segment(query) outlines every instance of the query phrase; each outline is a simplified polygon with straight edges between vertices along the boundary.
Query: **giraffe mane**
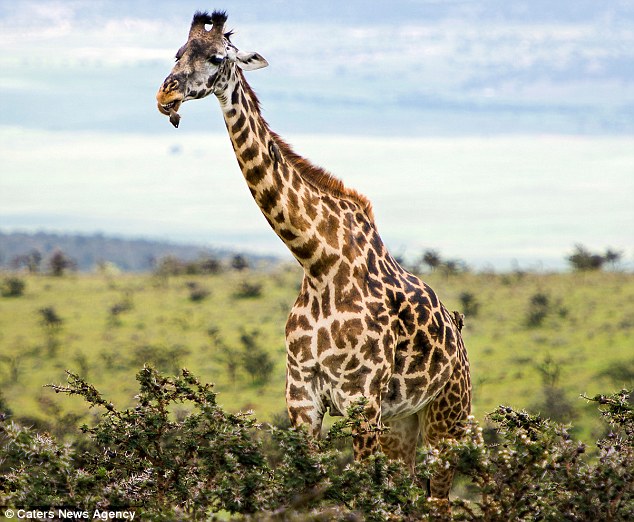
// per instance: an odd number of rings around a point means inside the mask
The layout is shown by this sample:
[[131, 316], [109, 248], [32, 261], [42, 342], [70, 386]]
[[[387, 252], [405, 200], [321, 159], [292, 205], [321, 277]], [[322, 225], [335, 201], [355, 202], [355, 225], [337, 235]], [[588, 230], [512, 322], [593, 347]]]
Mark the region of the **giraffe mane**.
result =
[[302, 156], [296, 153], [288, 143], [272, 130], [262, 116], [260, 102], [256, 94], [245, 79], [241, 70], [237, 69], [242, 85], [254, 104], [255, 110], [259, 116], [285, 158], [296, 168], [302, 178], [314, 187], [338, 198], [342, 198], [358, 204], [371, 222], [374, 223], [374, 215], [372, 205], [368, 198], [356, 190], [346, 187], [344, 183], [325, 169], [314, 164]]
[[333, 196], [349, 200], [358, 204], [370, 220], [374, 223], [374, 217], [372, 205], [368, 198], [354, 189], [346, 187], [342, 180], [333, 175], [325, 169], [314, 164], [294, 151], [289, 144], [284, 141], [281, 137], [269, 129], [283, 155], [287, 158], [300, 174], [302, 178], [313, 186]]

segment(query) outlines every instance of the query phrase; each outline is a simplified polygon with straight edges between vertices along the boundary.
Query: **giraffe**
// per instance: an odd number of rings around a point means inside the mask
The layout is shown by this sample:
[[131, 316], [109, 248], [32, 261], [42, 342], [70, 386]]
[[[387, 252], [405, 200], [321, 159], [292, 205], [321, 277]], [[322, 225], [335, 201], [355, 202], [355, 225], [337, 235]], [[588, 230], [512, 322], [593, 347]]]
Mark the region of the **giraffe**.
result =
[[[324, 414], [343, 415], [360, 397], [365, 399], [365, 417], [361, 427], [353, 433], [353, 447], [356, 460], [366, 457], [380, 449], [389, 457], [403, 460], [413, 472], [418, 442], [436, 446], [443, 439], [458, 439], [471, 408], [471, 384], [467, 354], [461, 335], [460, 315], [450, 313], [428, 285], [403, 269], [389, 253], [378, 233], [370, 200], [299, 155], [269, 127], [262, 116], [258, 99], [243, 74], [269, 65], [259, 53], [239, 51], [231, 41], [232, 32], [225, 32], [226, 12], [195, 12], [187, 41], [176, 53], [176, 63], [157, 93], [158, 108], [177, 127], [181, 116], [177, 113], [181, 103], [213, 94], [217, 97], [237, 160], [249, 189], [266, 220], [304, 269], [302, 286], [286, 323], [286, 398], [288, 414], [294, 426], [306, 426], [313, 436], [319, 436]], [[453, 469], [435, 474], [427, 488], [432, 497], [447, 499], [453, 479]], [[371, 427], [386, 426], [386, 432]]]

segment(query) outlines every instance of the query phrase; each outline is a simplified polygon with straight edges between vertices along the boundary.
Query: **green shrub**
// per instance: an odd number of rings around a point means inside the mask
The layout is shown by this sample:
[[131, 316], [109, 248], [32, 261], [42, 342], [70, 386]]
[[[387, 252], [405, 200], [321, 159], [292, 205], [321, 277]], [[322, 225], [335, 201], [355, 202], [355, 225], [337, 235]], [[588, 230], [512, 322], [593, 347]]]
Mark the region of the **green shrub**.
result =
[[533, 295], [530, 299], [526, 320], [526, 325], [530, 328], [540, 327], [549, 313], [551, 305], [549, 296], [540, 292]]
[[242, 281], [239, 285], [234, 295], [237, 298], [245, 299], [254, 298], [259, 298], [262, 294], [262, 289], [263, 285], [261, 283], [257, 282]]
[[[247, 516], [245, 520], [366, 520], [370, 521], [405, 520], [523, 521], [544, 520], [599, 521], [628, 521], [634, 519], [634, 419], [630, 391], [587, 399], [598, 404], [609, 429], [597, 443], [597, 455], [588, 455], [587, 446], [572, 439], [566, 426], [507, 407], [499, 407], [489, 418], [496, 430], [495, 442], [485, 443], [482, 430], [472, 418], [465, 423], [463, 440], [444, 442], [440, 449], [421, 448], [415, 477], [398, 461], [391, 461], [379, 453], [361, 462], [350, 462], [338, 448], [338, 442], [348, 437], [361, 420], [362, 405], [351, 407], [346, 418], [334, 424], [328, 435], [319, 441], [310, 437], [304, 429], [261, 426], [251, 416], [227, 414], [218, 405], [211, 385], [201, 383], [186, 369], [177, 377], [166, 377], [151, 368], [144, 368], [136, 375], [140, 388], [137, 407], [120, 411], [90, 384], [70, 372], [67, 386], [51, 386], [57, 392], [79, 396], [101, 412], [96, 425], [80, 428], [90, 441], [78, 437], [73, 445], [61, 444], [51, 437], [16, 425], [4, 417], [0, 418], [0, 504], [7, 506], [65, 505], [90, 510], [134, 506], [141, 520], [205, 520], [220, 511]], [[471, 500], [455, 497], [448, 501], [429, 499], [423, 484], [434, 472], [453, 465], [471, 481]]]
[[11, 276], [4, 279], [2, 284], [0, 287], [0, 294], [4, 297], [19, 297], [23, 295], [26, 286], [26, 282], [22, 278]]
[[189, 297], [190, 301], [195, 302], [199, 302], [205, 299], [211, 294], [210, 290], [209, 290], [198, 283], [193, 281], [185, 283], [189, 291]]
[[162, 371], [170, 373], [176, 373], [181, 366], [183, 357], [189, 356], [190, 350], [186, 347], [178, 344], [169, 346], [165, 346], [160, 344], [143, 344], [134, 348], [131, 360], [132, 364], [137, 366], [144, 365], [150, 365], [155, 367]]
[[53, 306], [40, 308], [37, 313], [40, 315], [40, 324], [43, 330], [46, 340], [46, 346], [48, 355], [51, 357], [55, 356], [59, 348], [60, 344], [59, 337], [64, 321], [59, 315]]
[[462, 292], [459, 297], [462, 307], [462, 312], [468, 317], [476, 317], [478, 313], [480, 304], [477, 299], [474, 293], [468, 292]]
[[261, 347], [258, 339], [260, 335], [258, 329], [251, 332], [243, 331], [240, 337], [242, 345], [242, 360], [245, 371], [250, 375], [253, 383], [260, 385], [268, 384], [274, 368], [274, 362], [268, 352]]

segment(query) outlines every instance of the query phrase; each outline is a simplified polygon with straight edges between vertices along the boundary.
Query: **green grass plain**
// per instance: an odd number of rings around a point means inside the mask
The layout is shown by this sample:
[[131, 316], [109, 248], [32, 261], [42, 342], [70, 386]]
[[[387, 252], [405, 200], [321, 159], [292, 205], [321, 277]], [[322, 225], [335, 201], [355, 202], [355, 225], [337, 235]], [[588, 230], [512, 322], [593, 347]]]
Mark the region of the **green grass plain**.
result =
[[[230, 411], [254, 410], [257, 419], [265, 422], [284, 411], [284, 326], [301, 281], [301, 271], [292, 265], [265, 271], [226, 271], [216, 275], [159, 277], [153, 274], [73, 274], [62, 277], [20, 274], [26, 285], [22, 297], [0, 297], [0, 379], [2, 395], [16, 418], [32, 422], [59, 422], [68, 412], [81, 415], [80, 423], [88, 422], [92, 413], [78, 400], [58, 396], [44, 384], [65, 382], [65, 369], [81, 374], [118, 407], [132, 406], [137, 387], [134, 376], [147, 360], [170, 374], [185, 366], [203, 380], [215, 383], [220, 404]], [[562, 397], [573, 406], [578, 437], [589, 440], [598, 428], [596, 412], [578, 396], [605, 393], [632, 386], [634, 373], [634, 274], [613, 272], [526, 274], [467, 273], [449, 276], [439, 273], [425, 274], [421, 277], [433, 287], [450, 310], [461, 310], [461, 293], [472, 293], [479, 306], [477, 314], [467, 318], [463, 332], [471, 363], [474, 392], [474, 414], [480, 421], [499, 404], [538, 411], [546, 401], [544, 373], [549, 376]], [[227, 351], [242, 352], [240, 334], [258, 329], [257, 341], [275, 362], [271, 380], [263, 386], [255, 384], [240, 365], [233, 383], [227, 368]], [[51, 346], [38, 310], [51, 306], [63, 322], [56, 338], [59, 346]], [[532, 327], [526, 326], [532, 296], [546, 295], [549, 305], [542, 324]], [[261, 297], [244, 298], [235, 296], [243, 282], [262, 284]], [[195, 302], [190, 297], [192, 283], [211, 292], [206, 298]], [[124, 310], [114, 316], [112, 309], [117, 305]]]

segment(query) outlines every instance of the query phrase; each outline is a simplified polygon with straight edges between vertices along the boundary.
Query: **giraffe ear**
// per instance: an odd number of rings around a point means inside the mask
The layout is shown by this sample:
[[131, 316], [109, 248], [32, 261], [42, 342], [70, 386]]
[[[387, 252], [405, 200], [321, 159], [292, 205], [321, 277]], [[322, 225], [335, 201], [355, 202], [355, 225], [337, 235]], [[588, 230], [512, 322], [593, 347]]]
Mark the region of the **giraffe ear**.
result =
[[246, 71], [256, 70], [264, 67], [268, 66], [268, 62], [259, 54], [254, 52], [248, 52], [238, 51], [236, 55], [236, 64], [242, 69]]

